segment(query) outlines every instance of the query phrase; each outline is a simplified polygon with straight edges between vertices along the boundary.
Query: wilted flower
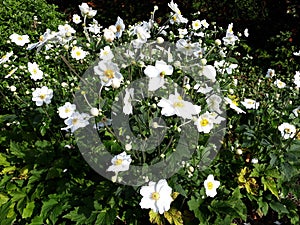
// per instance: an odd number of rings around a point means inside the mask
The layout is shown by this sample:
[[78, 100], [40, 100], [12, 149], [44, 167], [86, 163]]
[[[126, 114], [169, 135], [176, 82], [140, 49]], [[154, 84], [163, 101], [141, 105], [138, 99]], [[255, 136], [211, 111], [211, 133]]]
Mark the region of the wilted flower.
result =
[[9, 39], [10, 37], [11, 41], [20, 46], [24, 46], [25, 44], [30, 42], [29, 40], [29, 36], [27, 35], [20, 35], [15, 33], [11, 35], [10, 35]]
[[112, 165], [106, 170], [118, 173], [116, 172], [127, 171], [129, 168], [129, 166], [132, 160], [130, 155], [127, 155], [125, 151], [113, 157], [111, 161]]
[[206, 190], [206, 195], [210, 197], [214, 197], [217, 193], [216, 189], [220, 186], [220, 182], [215, 180], [214, 181], [214, 176], [210, 174], [204, 182], [205, 192]]
[[172, 188], [170, 187], [165, 179], [162, 179], [157, 182], [158, 183], [150, 181], [148, 186], [144, 186], [140, 189], [140, 193], [143, 197], [141, 200], [140, 204], [141, 208], [146, 209], [151, 209], [155, 212], [160, 212], [158, 213], [162, 214], [170, 209], [170, 205], [173, 200], [171, 196], [172, 192]]
[[53, 90], [48, 88], [49, 87], [44, 86], [41, 88], [36, 88], [34, 92], [33, 90], [32, 97], [33, 95], [32, 100], [35, 101], [37, 106], [41, 106], [44, 104], [42, 103], [48, 104], [50, 103], [53, 96]]
[[285, 139], [293, 138], [295, 136], [296, 132], [296, 127], [293, 125], [285, 122], [281, 124], [278, 128], [278, 129], [281, 133], [282, 137]]

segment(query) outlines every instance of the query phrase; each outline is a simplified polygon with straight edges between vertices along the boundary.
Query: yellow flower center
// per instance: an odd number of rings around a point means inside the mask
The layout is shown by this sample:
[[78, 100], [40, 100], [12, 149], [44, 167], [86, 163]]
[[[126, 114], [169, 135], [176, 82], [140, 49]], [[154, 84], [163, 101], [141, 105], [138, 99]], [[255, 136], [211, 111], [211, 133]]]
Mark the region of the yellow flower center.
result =
[[206, 119], [202, 119], [200, 122], [200, 125], [203, 126], [207, 126], [209, 123], [210, 122]]
[[283, 130], [287, 133], [290, 133], [292, 131], [288, 128], [286, 128]]
[[78, 120], [79, 119], [75, 118], [72, 120], [72, 123], [73, 125], [77, 124]]
[[77, 51], [76, 54], [77, 56], [81, 56], [81, 52], [79, 51]]
[[114, 78], [114, 71], [110, 69], [106, 70], [105, 69], [104, 74], [105, 76], [110, 79]]
[[18, 39], [20, 41], [24, 40], [23, 39], [22, 36], [19, 36]]
[[163, 70], [160, 74], [160, 77], [164, 77], [165, 73], [166, 74]]
[[65, 110], [65, 113], [69, 113], [70, 111], [69, 107], [68, 109], [67, 107]]
[[46, 95], [44, 94], [40, 94], [39, 98], [40, 96], [40, 99], [44, 100], [46, 97]]
[[153, 192], [151, 196], [152, 199], [156, 201], [159, 200], [160, 196], [158, 192]]
[[115, 166], [116, 164], [117, 166], [122, 164], [123, 160], [122, 159], [118, 159], [114, 162]]
[[44, 41], [44, 37], [42, 36], [40, 36], [39, 39], [40, 42]]
[[207, 188], [208, 190], [212, 190], [213, 188], [213, 182], [208, 182], [207, 184]]
[[176, 107], [180, 107], [181, 108], [185, 105], [181, 102], [174, 102], [173, 106]]
[[238, 104], [237, 100], [232, 100], [232, 103], [236, 106], [238, 106]]
[[121, 28], [122, 28], [121, 25], [117, 25], [116, 28], [117, 32], [120, 32]]
[[36, 74], [37, 73], [37, 69], [33, 69], [33, 74]]

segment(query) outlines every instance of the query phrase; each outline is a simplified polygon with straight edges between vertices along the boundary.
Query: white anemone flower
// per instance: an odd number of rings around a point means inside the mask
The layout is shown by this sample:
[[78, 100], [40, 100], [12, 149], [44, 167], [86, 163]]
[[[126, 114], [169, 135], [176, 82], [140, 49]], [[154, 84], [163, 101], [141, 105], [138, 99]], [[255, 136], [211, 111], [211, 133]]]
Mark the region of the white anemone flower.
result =
[[173, 200], [171, 196], [172, 192], [172, 188], [170, 187], [165, 179], [162, 179], [157, 182], [158, 183], [150, 181], [148, 186], [144, 186], [140, 189], [140, 193], [143, 197], [139, 205], [140, 205], [142, 209], [152, 209], [154, 212], [162, 214], [170, 209], [170, 205]]
[[118, 173], [118, 172], [125, 171], [129, 170], [129, 167], [132, 160], [130, 155], [127, 155], [125, 151], [113, 157], [111, 161], [112, 165], [106, 170], [109, 171], [110, 171]]
[[194, 54], [196, 52], [200, 50], [201, 50], [199, 43], [191, 43], [191, 42], [184, 39], [179, 39], [176, 43], [176, 47], [178, 51], [179, 51], [185, 55], [190, 56]]
[[297, 118], [300, 114], [300, 106], [299, 106], [292, 111]]
[[100, 77], [102, 85], [106, 86], [110, 86], [116, 80], [120, 81], [123, 80], [123, 76], [122, 75], [119, 71], [118, 65], [110, 61], [106, 61], [102, 60], [103, 61], [99, 61], [98, 65], [94, 67], [94, 72]]
[[214, 88], [210, 87], [206, 84], [202, 85], [204, 84], [199, 85], [201, 84], [196, 84], [194, 87], [194, 89], [203, 94], [206, 94], [212, 91], [213, 89]]
[[293, 138], [295, 136], [296, 132], [296, 127], [293, 125], [285, 122], [281, 124], [278, 128], [278, 129], [281, 133], [282, 137], [285, 139]]
[[204, 20], [201, 20], [200, 24], [201, 22], [201, 24], [204, 28], [208, 28], [209, 26], [209, 25], [206, 20], [207, 19], [202, 19]]
[[74, 14], [72, 17], [72, 21], [76, 24], [78, 24], [82, 22], [81, 18], [78, 14]]
[[210, 114], [212, 118], [214, 124], [221, 124], [221, 122], [227, 120], [225, 118], [220, 116], [215, 112], [210, 112]]
[[220, 114], [223, 112], [220, 109], [220, 103], [222, 102], [222, 98], [219, 96], [215, 94], [212, 95], [210, 95], [206, 100], [206, 101], [208, 105], [208, 107], [210, 111], [214, 111]]
[[35, 48], [37, 48], [38, 53], [45, 44], [46, 48], [47, 51], [49, 49], [49, 45], [46, 45], [49, 41], [53, 41], [54, 42], [58, 40], [55, 40], [55, 39], [58, 34], [58, 32], [54, 32], [49, 29], [47, 29], [44, 33], [44, 34], [39, 37], [39, 41], [35, 43], [31, 44], [28, 45], [27, 50], [31, 50]]
[[205, 114], [200, 115], [200, 117], [196, 120], [194, 124], [197, 126], [198, 132], [208, 133], [213, 129], [214, 123], [214, 117], [208, 112], [203, 113]]
[[90, 25], [89, 23], [89, 27], [87, 27], [87, 31], [88, 29], [91, 33], [95, 34], [99, 34], [102, 27], [103, 26], [99, 25], [98, 21], [94, 19], [93, 20], [93, 21]]
[[285, 88], [286, 84], [278, 79], [276, 79], [276, 81], [274, 83], [277, 87], [281, 89], [284, 88]]
[[206, 195], [210, 197], [214, 197], [218, 194], [217, 193], [216, 189], [220, 186], [220, 182], [216, 180], [214, 180], [214, 177], [211, 173], [204, 182], [205, 192], [206, 190]]
[[36, 88], [34, 92], [33, 90], [32, 97], [33, 95], [32, 100], [35, 101], [37, 106], [41, 106], [45, 103], [46, 104], [50, 104], [51, 100], [53, 96], [53, 90], [48, 88], [49, 87], [44, 86], [41, 88]]
[[122, 35], [122, 33], [125, 29], [125, 25], [123, 21], [120, 17], [117, 17], [117, 21], [115, 25], [117, 31], [115, 35], [116, 35], [117, 38], [120, 38]]
[[266, 76], [267, 78], [271, 78], [275, 76], [275, 70], [274, 69], [270, 69], [270, 67], [267, 71]]
[[28, 70], [30, 73], [31, 74], [30, 77], [32, 79], [35, 81], [37, 80], [41, 80], [43, 77], [43, 73], [39, 68], [39, 67], [35, 61], [34, 63], [28, 62]]
[[162, 107], [161, 114], [165, 116], [169, 116], [176, 115], [185, 119], [192, 119], [193, 115], [198, 115], [202, 107], [195, 105], [194, 106], [191, 102], [183, 100], [181, 96], [176, 91], [175, 94], [171, 94], [168, 99], [163, 98], [158, 102], [157, 106]]
[[103, 31], [103, 35], [105, 40], [108, 42], [113, 42], [115, 38], [115, 34], [111, 29], [105, 28]]
[[134, 89], [132, 88], [128, 89], [127, 87], [125, 90], [125, 93], [126, 91], [123, 102], [124, 104], [123, 109], [123, 113], [126, 115], [132, 114], [133, 112], [133, 108], [131, 102], [133, 98], [134, 93]]
[[214, 66], [210, 65], [204, 65], [206, 66], [202, 66], [198, 73], [200, 74], [198, 75], [203, 75], [208, 79], [213, 82], [217, 81], [216, 80], [216, 68], [215, 70]]
[[69, 103], [71, 102], [66, 102], [64, 105], [59, 107], [58, 110], [58, 111], [60, 118], [65, 119], [69, 117], [74, 113], [76, 109], [76, 105], [74, 104]]
[[27, 35], [21, 35], [14, 33], [8, 37], [12, 40], [11, 41], [20, 46], [24, 46], [25, 44], [30, 42], [29, 40], [29, 36]]
[[80, 60], [85, 58], [88, 53], [89, 52], [87, 52], [81, 49], [83, 48], [75, 46], [74, 46], [71, 51], [71, 57], [77, 60]]
[[202, 24], [201, 24], [200, 20], [194, 20], [196, 21], [192, 21], [192, 26], [193, 30], [197, 30], [201, 28]]
[[238, 107], [238, 105], [236, 101], [232, 101], [230, 98], [226, 97], [224, 98], [227, 104], [229, 104], [229, 106], [230, 108], [235, 110], [238, 114], [242, 113], [246, 113], [246, 112], [242, 110], [242, 109]]
[[114, 58], [114, 55], [110, 48], [110, 46], [105, 46], [104, 48], [100, 50], [100, 59], [105, 60], [110, 60]]
[[233, 28], [233, 23], [230, 23], [228, 26], [226, 33], [226, 36], [222, 38], [223, 41], [225, 46], [228, 45], [234, 45], [236, 41], [238, 41], [239, 40], [237, 36], [234, 35]]
[[145, 75], [149, 77], [149, 79], [150, 77], [148, 90], [150, 91], [154, 91], [158, 89], [163, 86], [165, 81], [164, 78], [165, 75], [172, 75], [173, 71], [173, 67], [171, 65], [167, 65], [164, 61], [156, 61], [155, 66], [149, 65], [146, 67], [144, 71]]
[[60, 129], [63, 130], [70, 130], [72, 133], [76, 131], [77, 129], [82, 128], [88, 125], [89, 123], [88, 121], [90, 117], [87, 113], [84, 113], [74, 112], [72, 115], [65, 120], [64, 119], [64, 123], [68, 126]]
[[258, 109], [258, 108], [260, 104], [261, 103], [257, 102], [256, 101], [251, 99], [245, 98], [244, 101], [241, 101], [242, 106], [243, 105], [248, 109]]
[[94, 10], [90, 7], [89, 7], [87, 3], [81, 3], [83, 4], [79, 5], [79, 8], [83, 17], [85, 16], [89, 18], [91, 18], [95, 16], [97, 12], [97, 10]]
[[13, 55], [13, 51], [9, 52], [8, 51], [5, 55], [0, 58], [0, 64], [7, 62], [12, 55]]
[[296, 84], [296, 87], [299, 88], [300, 88], [300, 71], [296, 71], [295, 75], [294, 76], [294, 84]]

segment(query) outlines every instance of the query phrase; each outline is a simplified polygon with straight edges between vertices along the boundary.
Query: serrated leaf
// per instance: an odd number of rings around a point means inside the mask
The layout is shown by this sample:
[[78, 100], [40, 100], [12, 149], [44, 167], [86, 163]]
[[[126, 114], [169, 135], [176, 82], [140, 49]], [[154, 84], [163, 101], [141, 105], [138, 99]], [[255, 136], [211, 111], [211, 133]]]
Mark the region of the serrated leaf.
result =
[[200, 206], [203, 201], [202, 199], [196, 199], [193, 195], [190, 200], [187, 202], [190, 210], [194, 212], [195, 217], [199, 219], [201, 221], [205, 221], [205, 217], [204, 216], [200, 210]]
[[170, 224], [179, 225], [183, 225], [182, 215], [181, 212], [174, 208], [172, 208], [168, 211], [164, 212], [164, 216], [168, 221]]
[[156, 212], [155, 212], [152, 210], [150, 210], [149, 213], [149, 220], [152, 224], [163, 225], [163, 222], [160, 214]]
[[33, 212], [33, 210], [35, 206], [34, 202], [29, 202], [23, 210], [22, 214], [22, 218], [26, 218], [31, 217], [31, 216]]
[[263, 177], [262, 176], [261, 181], [264, 186], [264, 190], [268, 190], [279, 199], [279, 197], [277, 187], [275, 182], [273, 178], [267, 178]]
[[54, 206], [58, 204], [57, 200], [53, 199], [49, 199], [48, 201], [44, 201], [43, 204], [40, 215], [45, 218], [46, 217], [47, 217], [48, 212], [54, 208]]
[[100, 225], [110, 225], [114, 223], [117, 213], [115, 209], [108, 209], [110, 210], [100, 212], [97, 217], [96, 222], [95, 220], [95, 224]]
[[79, 207], [75, 207], [75, 209], [62, 217], [68, 219], [69, 219], [74, 222], [76, 222], [76, 224], [84, 224], [87, 219], [84, 214], [79, 214]]
[[5, 159], [7, 159], [5, 155], [1, 153], [0, 154], [0, 165], [6, 167], [10, 166], [10, 163]]
[[0, 193], [0, 206], [6, 203], [9, 199], [10, 198], [6, 195], [2, 193]]

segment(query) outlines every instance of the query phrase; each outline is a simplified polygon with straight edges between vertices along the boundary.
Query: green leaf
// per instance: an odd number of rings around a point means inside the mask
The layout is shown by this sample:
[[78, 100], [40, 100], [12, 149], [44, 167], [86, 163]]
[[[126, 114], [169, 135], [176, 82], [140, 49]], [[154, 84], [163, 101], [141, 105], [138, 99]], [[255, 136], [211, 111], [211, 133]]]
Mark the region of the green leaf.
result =
[[5, 159], [7, 159], [5, 155], [1, 153], [0, 154], [0, 165], [6, 167], [10, 166], [10, 163]]
[[204, 200], [200, 199], [196, 199], [193, 195], [190, 200], [187, 202], [190, 210], [194, 212], [196, 218], [197, 218], [201, 221], [205, 221], [206, 219], [202, 212], [200, 210], [200, 206]]
[[271, 208], [275, 211], [279, 213], [284, 213], [288, 214], [289, 212], [285, 206], [285, 205], [282, 204], [278, 202], [271, 202], [270, 205]]
[[76, 224], [85, 224], [85, 222], [87, 219], [84, 214], [79, 214], [78, 209], [79, 211], [79, 207], [75, 207], [75, 209], [64, 216], [62, 217], [65, 218], [72, 220], [70, 221], [76, 222]]
[[10, 198], [6, 195], [2, 193], [0, 193], [0, 206], [6, 203], [9, 199]]
[[100, 225], [110, 225], [114, 223], [117, 213], [115, 209], [110, 209], [107, 211], [102, 211], [99, 213], [95, 222], [95, 224]]
[[53, 199], [49, 199], [48, 201], [44, 201], [42, 207], [40, 215], [44, 218], [47, 217], [48, 212], [54, 208], [56, 204], [57, 205], [58, 204], [57, 200]]
[[279, 197], [277, 187], [275, 182], [273, 178], [269, 178], [269, 177], [267, 178], [263, 177], [262, 176], [261, 181], [264, 186], [264, 190], [268, 190], [279, 199]]
[[31, 217], [31, 216], [33, 212], [34, 206], [35, 208], [35, 203], [33, 202], [29, 202], [24, 209], [22, 214], [22, 218], [26, 218]]

